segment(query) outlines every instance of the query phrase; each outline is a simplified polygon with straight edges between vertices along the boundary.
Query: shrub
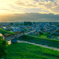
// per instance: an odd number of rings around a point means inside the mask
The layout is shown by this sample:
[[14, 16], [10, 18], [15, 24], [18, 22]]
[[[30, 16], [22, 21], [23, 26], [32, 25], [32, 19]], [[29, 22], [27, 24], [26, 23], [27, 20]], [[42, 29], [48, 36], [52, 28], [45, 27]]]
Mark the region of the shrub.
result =
[[0, 39], [0, 58], [4, 57], [3, 58], [6, 56], [7, 52], [6, 50], [7, 44], [6, 40], [3, 40], [1, 36]]

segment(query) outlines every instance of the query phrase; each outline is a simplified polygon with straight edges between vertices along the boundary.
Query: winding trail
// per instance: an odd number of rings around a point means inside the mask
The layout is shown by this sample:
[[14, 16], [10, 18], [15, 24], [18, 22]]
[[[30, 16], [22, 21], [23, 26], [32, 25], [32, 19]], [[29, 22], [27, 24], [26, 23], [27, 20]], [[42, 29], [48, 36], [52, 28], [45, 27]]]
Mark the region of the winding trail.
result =
[[37, 46], [41, 46], [42, 47], [51, 49], [59, 51], [59, 48], [52, 47], [45, 45], [38, 44], [26, 41], [17, 40], [19, 44], [19, 42], [20, 42], [32, 44]]

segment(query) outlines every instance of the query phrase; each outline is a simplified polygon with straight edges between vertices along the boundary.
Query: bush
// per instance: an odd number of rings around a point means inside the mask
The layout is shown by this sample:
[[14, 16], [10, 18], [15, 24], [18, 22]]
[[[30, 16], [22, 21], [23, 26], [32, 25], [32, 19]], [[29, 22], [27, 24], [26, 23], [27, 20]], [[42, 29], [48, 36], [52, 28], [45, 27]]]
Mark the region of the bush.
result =
[[6, 50], [7, 44], [6, 40], [3, 40], [1, 36], [0, 39], [0, 58], [4, 57], [3, 58], [6, 56], [7, 52]]

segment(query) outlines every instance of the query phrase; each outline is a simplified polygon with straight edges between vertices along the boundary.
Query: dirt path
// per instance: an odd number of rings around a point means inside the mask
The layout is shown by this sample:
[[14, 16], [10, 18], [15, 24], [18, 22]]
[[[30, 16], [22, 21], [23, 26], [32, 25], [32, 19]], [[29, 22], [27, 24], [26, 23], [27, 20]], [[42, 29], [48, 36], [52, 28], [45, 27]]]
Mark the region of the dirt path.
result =
[[33, 43], [26, 41], [24, 41], [18, 40], [18, 44], [20, 42], [32, 44], [34, 45], [43, 47], [55, 50], [59, 51], [59, 48], [51, 47], [50, 47], [46, 45], [44, 45]]

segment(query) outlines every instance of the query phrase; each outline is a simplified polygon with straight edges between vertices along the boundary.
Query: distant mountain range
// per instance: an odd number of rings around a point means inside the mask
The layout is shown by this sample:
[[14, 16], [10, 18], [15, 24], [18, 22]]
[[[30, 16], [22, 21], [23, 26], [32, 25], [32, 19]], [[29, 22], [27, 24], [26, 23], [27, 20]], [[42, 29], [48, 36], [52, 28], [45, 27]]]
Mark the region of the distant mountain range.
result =
[[4, 15], [0, 15], [0, 22], [13, 22], [20, 21], [18, 22], [27, 21], [32, 21], [39, 22], [37, 21], [42, 22], [59, 22], [59, 15], [49, 14], [45, 14], [33, 13], [27, 13], [23, 14], [16, 14]]

